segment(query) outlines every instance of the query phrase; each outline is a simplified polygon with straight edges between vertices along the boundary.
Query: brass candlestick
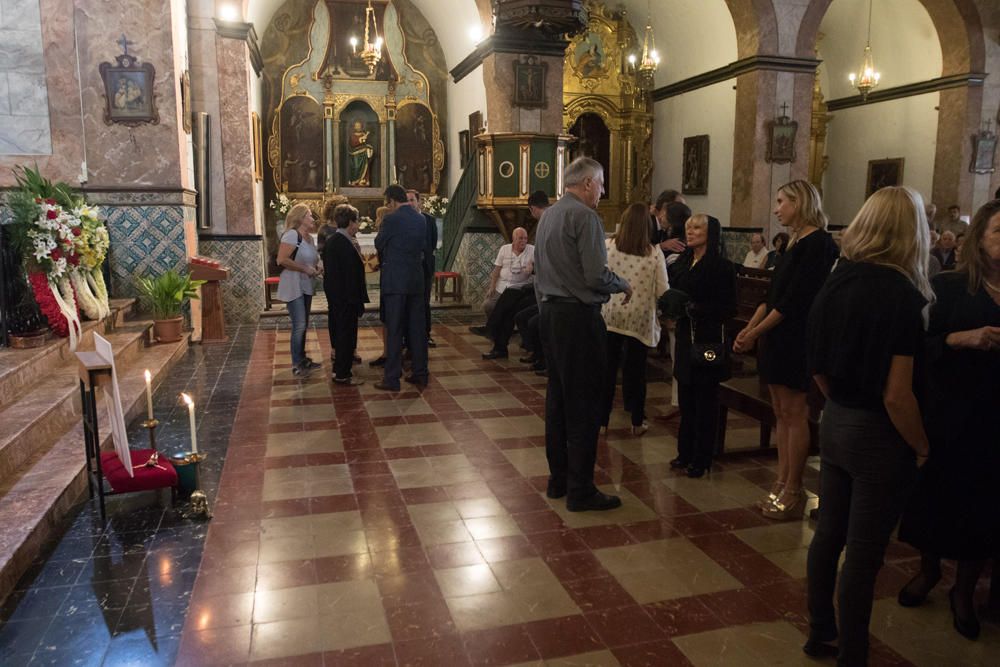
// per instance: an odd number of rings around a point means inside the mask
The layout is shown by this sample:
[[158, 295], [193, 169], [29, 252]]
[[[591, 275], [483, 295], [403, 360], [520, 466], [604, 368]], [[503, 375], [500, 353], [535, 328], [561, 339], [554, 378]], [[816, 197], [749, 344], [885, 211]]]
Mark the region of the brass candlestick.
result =
[[200, 463], [207, 459], [207, 454], [196, 452], [190, 452], [185, 454], [184, 459], [185, 463], [195, 466], [195, 489], [190, 496], [190, 510], [183, 515], [184, 518], [189, 518], [200, 517], [206, 519], [212, 519], [212, 514], [208, 502], [206, 494], [200, 490]]
[[148, 430], [150, 442], [150, 448], [156, 451], [155, 430], [159, 423], [158, 419], [152, 418], [145, 420], [140, 425]]

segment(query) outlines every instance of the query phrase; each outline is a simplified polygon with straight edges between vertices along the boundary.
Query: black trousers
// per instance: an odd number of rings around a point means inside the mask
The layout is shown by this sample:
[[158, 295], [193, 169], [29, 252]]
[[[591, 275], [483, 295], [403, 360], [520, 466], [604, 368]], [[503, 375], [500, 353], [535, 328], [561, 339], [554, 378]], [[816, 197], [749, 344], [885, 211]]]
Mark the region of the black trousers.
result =
[[353, 359], [357, 345], [359, 308], [358, 304], [336, 304], [329, 301], [329, 315], [332, 347], [336, 351], [334, 363], [334, 375], [338, 378], [347, 378], [352, 376]]
[[602, 384], [606, 371], [606, 329], [599, 307], [573, 303], [547, 302], [541, 305], [540, 318], [542, 336], [547, 343], [548, 380], [546, 400], [546, 454], [552, 480], [558, 483], [566, 481], [569, 500], [586, 500], [596, 491], [593, 480], [600, 420], [599, 412], [602, 396]]
[[539, 309], [537, 303], [520, 310], [515, 316], [515, 325], [520, 333], [525, 347], [540, 361], [544, 361], [544, 350], [541, 341], [541, 337], [539, 329]]
[[[833, 598], [837, 589], [839, 609], [839, 665], [867, 665], [870, 621], [876, 577], [883, 564], [884, 553], [892, 532], [901, 514], [916, 473], [915, 457], [885, 414], [843, 407], [827, 400], [820, 428], [822, 509], [808, 555], [808, 601], [811, 631], [818, 639], [830, 639], [838, 635]], [[839, 591], [836, 587], [838, 562], [846, 544], [847, 554], [840, 574]]]
[[506, 351], [515, 326], [515, 316], [522, 310], [537, 303], [533, 287], [524, 288], [508, 288], [500, 295], [486, 324], [487, 330], [494, 342], [494, 349]]
[[425, 323], [425, 312], [422, 293], [414, 294], [383, 294], [381, 298], [385, 306], [386, 354], [386, 363], [384, 369], [383, 383], [394, 388], [399, 388], [402, 371], [402, 351], [404, 335], [412, 357], [412, 373], [414, 377], [423, 380], [428, 377], [428, 350]]
[[[434, 280], [434, 272], [433, 268], [427, 269], [425, 266], [424, 296], [425, 314], [425, 329], [427, 338], [431, 338], [432, 319], [431, 314], [431, 297]], [[432, 267], [433, 267], [433, 256], [432, 258]]]
[[625, 410], [631, 413], [631, 422], [633, 426], [640, 426], [645, 420], [647, 346], [636, 338], [608, 331], [607, 336], [607, 371], [604, 383], [603, 425], [608, 426], [615, 396], [618, 370], [624, 356], [624, 365], [622, 369], [622, 390]]
[[718, 382], [678, 383], [678, 402], [681, 415], [678, 439], [678, 455], [681, 460], [695, 466], [707, 468], [711, 465], [719, 430]]

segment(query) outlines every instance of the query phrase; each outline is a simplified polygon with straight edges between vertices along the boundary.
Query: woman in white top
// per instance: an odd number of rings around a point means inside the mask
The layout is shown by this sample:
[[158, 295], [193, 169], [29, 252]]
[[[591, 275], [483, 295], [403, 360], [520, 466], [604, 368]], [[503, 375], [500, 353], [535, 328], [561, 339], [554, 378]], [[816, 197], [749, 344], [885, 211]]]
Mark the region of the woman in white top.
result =
[[314, 289], [313, 280], [319, 273], [319, 256], [312, 237], [315, 227], [315, 220], [307, 204], [296, 204], [286, 215], [285, 230], [281, 237], [276, 261], [281, 268], [277, 297], [286, 303], [292, 326], [290, 342], [294, 376], [302, 376], [321, 366], [305, 355], [305, 340]]
[[607, 428], [614, 399], [618, 369], [624, 354], [622, 382], [624, 406], [631, 415], [632, 435], [642, 435], [648, 428], [645, 421], [646, 378], [645, 374], [647, 347], [656, 347], [660, 336], [660, 327], [657, 316], [657, 300], [669, 287], [663, 255], [650, 243], [648, 227], [648, 206], [637, 203], [631, 205], [623, 214], [615, 237], [607, 241], [608, 269], [627, 280], [633, 289], [633, 296], [627, 303], [622, 295], [612, 295], [610, 300], [601, 307], [607, 330], [608, 371], [605, 381], [603, 425]]

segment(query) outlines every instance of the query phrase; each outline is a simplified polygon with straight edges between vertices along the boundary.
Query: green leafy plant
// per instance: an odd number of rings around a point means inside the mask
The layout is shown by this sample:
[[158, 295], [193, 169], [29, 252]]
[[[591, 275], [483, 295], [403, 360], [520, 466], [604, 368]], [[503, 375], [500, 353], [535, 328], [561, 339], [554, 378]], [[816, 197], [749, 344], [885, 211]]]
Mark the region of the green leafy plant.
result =
[[204, 280], [192, 280], [188, 274], [182, 275], [173, 270], [169, 270], [155, 277], [142, 277], [137, 280], [137, 286], [141, 295], [150, 307], [156, 320], [164, 320], [179, 317], [184, 303], [188, 299], [197, 299], [197, 288], [204, 284]]

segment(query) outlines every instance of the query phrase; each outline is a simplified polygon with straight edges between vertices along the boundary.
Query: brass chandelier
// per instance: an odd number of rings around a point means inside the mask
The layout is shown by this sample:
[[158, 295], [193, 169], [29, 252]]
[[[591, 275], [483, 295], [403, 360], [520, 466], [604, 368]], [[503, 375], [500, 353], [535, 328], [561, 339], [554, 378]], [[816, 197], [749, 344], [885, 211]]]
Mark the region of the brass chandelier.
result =
[[[660, 62], [660, 58], [655, 46], [655, 38], [651, 22], [651, 9], [648, 1], [647, 6], [647, 18], [641, 55], [637, 68], [638, 85], [643, 90], [653, 89], [655, 73]], [[635, 64], [635, 56], [631, 55], [629, 59], [630, 63]]]
[[[364, 40], [360, 56], [362, 60], [368, 67], [370, 74], [374, 74], [377, 65], [381, 59], [383, 40], [379, 35], [375, 11], [370, 0], [369, 0], [365, 12]], [[357, 54], [358, 39], [352, 36], [350, 42], [353, 54]]]
[[864, 50], [862, 62], [858, 72], [849, 74], [849, 80], [853, 86], [857, 89], [861, 96], [863, 101], [867, 101], [868, 96], [873, 89], [878, 86], [881, 74], [875, 70], [870, 42], [871, 38], [872, 8], [872, 0], [869, 0], [868, 30], [866, 46]]

